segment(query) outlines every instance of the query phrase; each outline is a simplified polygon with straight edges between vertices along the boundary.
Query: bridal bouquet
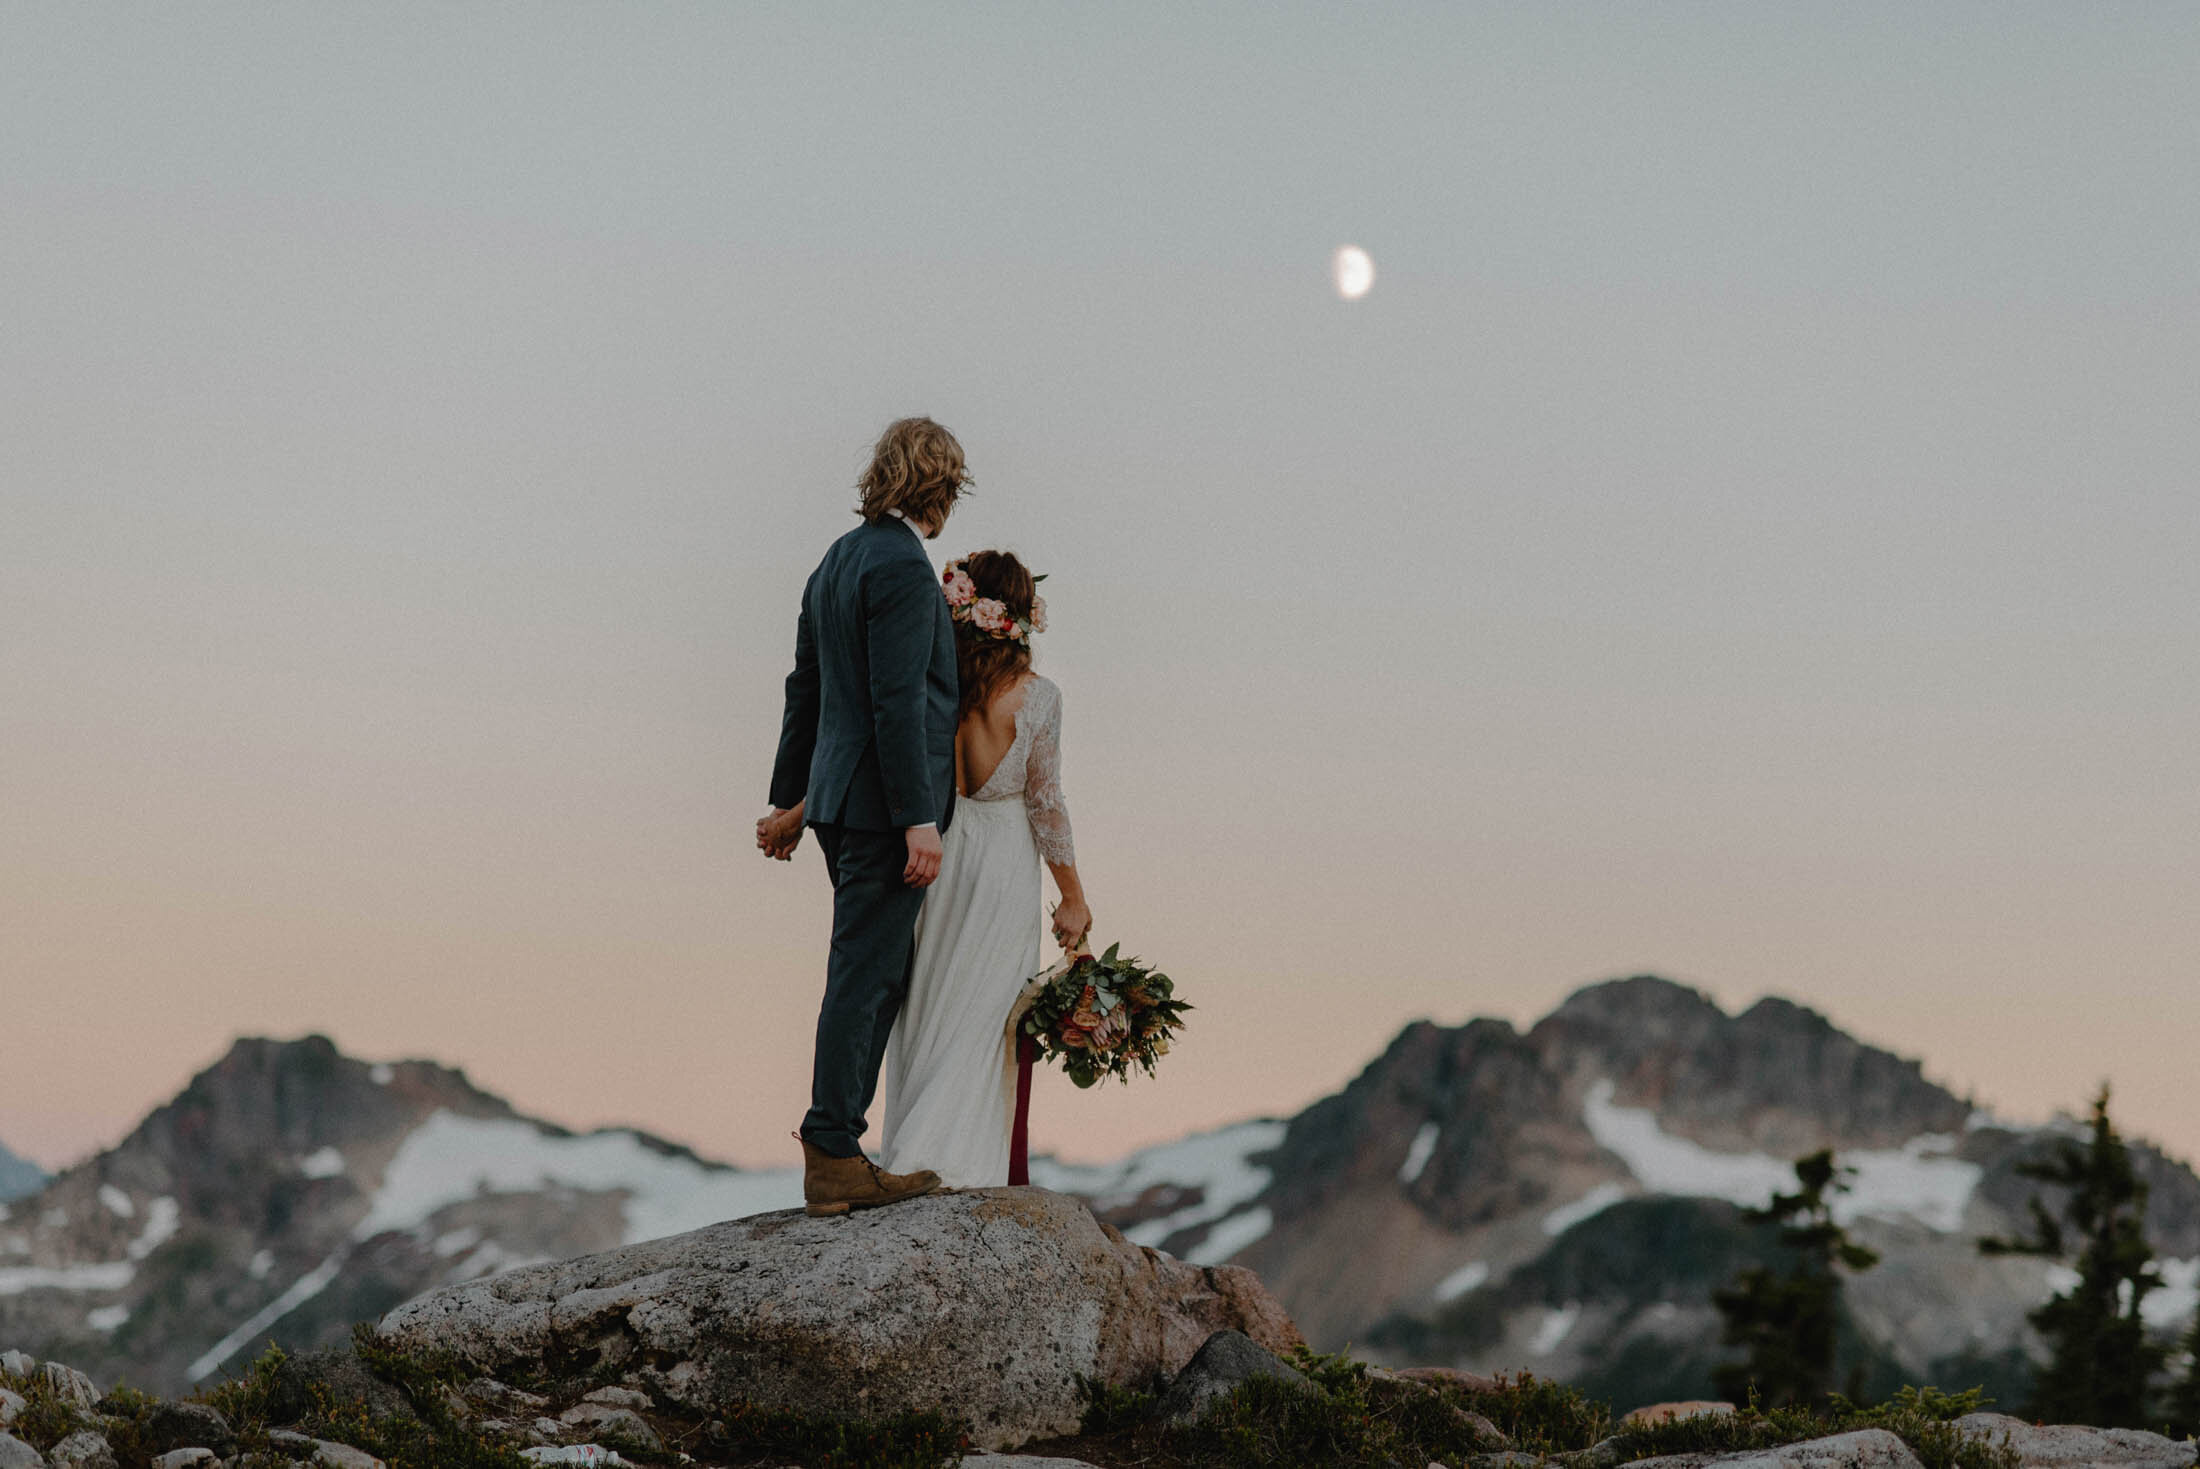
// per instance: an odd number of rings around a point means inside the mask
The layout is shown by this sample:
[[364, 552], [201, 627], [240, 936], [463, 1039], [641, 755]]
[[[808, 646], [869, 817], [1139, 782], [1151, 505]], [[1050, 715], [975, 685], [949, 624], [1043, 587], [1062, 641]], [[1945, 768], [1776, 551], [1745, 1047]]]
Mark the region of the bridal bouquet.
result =
[[1028, 983], [1010, 1014], [1010, 1034], [1031, 1037], [1042, 1059], [1059, 1061], [1078, 1087], [1088, 1088], [1109, 1075], [1127, 1083], [1135, 1066], [1153, 1075], [1156, 1060], [1170, 1049], [1169, 1032], [1183, 1026], [1182, 1014], [1194, 1007], [1173, 997], [1173, 983], [1166, 975], [1133, 959], [1119, 959], [1119, 943], [1097, 957], [1088, 952], [1072, 954]]

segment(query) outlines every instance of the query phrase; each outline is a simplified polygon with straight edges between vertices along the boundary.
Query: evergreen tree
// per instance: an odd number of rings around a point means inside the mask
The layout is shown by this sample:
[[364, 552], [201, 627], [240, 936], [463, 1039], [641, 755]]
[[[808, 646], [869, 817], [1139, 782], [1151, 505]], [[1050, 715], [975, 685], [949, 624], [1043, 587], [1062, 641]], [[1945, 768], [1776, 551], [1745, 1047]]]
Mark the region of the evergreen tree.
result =
[[2027, 1316], [2051, 1347], [2052, 1359], [2036, 1381], [2028, 1411], [2037, 1421], [2128, 1427], [2153, 1426], [2147, 1407], [2152, 1380], [2165, 1364], [2168, 1351], [2148, 1338], [2140, 1307], [2146, 1295], [2163, 1283], [2142, 1227], [2147, 1191], [2108, 1115], [2109, 1088], [2104, 1084], [2093, 1105], [2088, 1144], [2060, 1138], [2050, 1158], [2019, 1165], [2021, 1175], [2069, 1191], [2059, 1220], [2035, 1194], [2029, 1204], [2034, 1229], [2029, 1237], [1983, 1239], [1979, 1246], [1984, 1253], [2066, 1258], [2065, 1220], [2077, 1237], [2076, 1283]]
[[2170, 1432], [2200, 1437], [2200, 1313], [2196, 1313], [2194, 1321], [2182, 1344], [2188, 1361], [2185, 1375], [2172, 1392], [2167, 1406]]
[[1784, 1272], [1760, 1265], [1743, 1271], [1733, 1286], [1713, 1293], [1724, 1322], [1723, 1343], [1745, 1348], [1744, 1360], [1717, 1368], [1713, 1380], [1722, 1396], [1742, 1403], [1754, 1388], [1758, 1401], [1768, 1407], [1812, 1404], [1823, 1400], [1833, 1388], [1841, 1285], [1837, 1267], [1860, 1272], [1878, 1263], [1877, 1254], [1852, 1242], [1831, 1214], [1831, 1195], [1845, 1190], [1845, 1170], [1836, 1168], [1831, 1150], [1821, 1150], [1794, 1163], [1799, 1192], [1776, 1195], [1767, 1208], [1744, 1211], [1752, 1222], [1777, 1225], [1779, 1241], [1789, 1258]]

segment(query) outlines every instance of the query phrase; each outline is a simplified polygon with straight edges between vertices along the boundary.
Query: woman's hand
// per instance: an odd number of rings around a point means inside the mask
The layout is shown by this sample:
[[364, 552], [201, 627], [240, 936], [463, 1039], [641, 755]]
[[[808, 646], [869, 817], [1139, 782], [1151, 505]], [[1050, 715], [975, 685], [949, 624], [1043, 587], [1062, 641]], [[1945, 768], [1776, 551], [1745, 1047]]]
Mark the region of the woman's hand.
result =
[[799, 845], [804, 827], [806, 801], [786, 810], [775, 809], [757, 822], [757, 842], [759, 850], [775, 860], [788, 861]]
[[1066, 951], [1089, 936], [1093, 920], [1089, 907], [1081, 895], [1064, 899], [1053, 911], [1052, 926], [1057, 941]]

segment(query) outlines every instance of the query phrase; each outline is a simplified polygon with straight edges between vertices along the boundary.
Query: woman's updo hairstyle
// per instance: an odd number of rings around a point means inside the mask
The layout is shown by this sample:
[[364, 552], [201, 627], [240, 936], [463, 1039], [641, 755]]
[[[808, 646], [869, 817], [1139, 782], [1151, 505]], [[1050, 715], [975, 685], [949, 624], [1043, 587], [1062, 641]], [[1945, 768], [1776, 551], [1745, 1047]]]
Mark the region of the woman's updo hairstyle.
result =
[[[1032, 655], [1028, 642], [988, 636], [968, 623], [958, 623], [957, 657], [960, 694], [958, 720], [988, 706], [994, 697], [1032, 668]], [[990, 598], [1002, 604], [1010, 618], [1028, 623], [1032, 618], [1036, 592], [1034, 575], [1012, 552], [983, 549], [960, 558], [959, 565], [973, 583], [977, 598]]]

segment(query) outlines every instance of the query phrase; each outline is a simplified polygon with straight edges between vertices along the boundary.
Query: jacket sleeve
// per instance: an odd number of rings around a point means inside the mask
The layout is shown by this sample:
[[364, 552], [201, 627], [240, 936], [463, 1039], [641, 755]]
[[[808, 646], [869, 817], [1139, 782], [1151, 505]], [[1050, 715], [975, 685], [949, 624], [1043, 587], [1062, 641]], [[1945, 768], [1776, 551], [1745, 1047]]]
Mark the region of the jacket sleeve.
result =
[[810, 588], [806, 586], [797, 628], [794, 667], [786, 679], [782, 731], [771, 780], [770, 805], [780, 809], [789, 809], [804, 799], [817, 738], [820, 707], [820, 678], [815, 640], [809, 612]]
[[931, 776], [926, 725], [928, 674], [941, 595], [927, 561], [898, 559], [872, 569], [863, 591], [876, 751], [892, 823], [903, 828], [936, 821], [938, 814]]

